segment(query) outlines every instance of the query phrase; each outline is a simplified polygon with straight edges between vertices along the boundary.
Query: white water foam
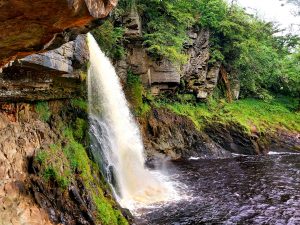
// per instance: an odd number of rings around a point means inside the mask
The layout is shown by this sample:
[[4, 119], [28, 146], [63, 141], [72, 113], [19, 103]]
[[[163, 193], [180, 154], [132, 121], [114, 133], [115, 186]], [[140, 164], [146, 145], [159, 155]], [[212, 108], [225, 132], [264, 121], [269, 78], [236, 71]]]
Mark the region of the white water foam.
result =
[[112, 64], [100, 49], [92, 35], [88, 33], [88, 43], [90, 55], [90, 66], [88, 72], [88, 86], [89, 106], [91, 142], [91, 148], [95, 158], [99, 158], [100, 163], [105, 174], [111, 184], [117, 199], [122, 206], [133, 210], [138, 207], [177, 199], [178, 195], [171, 182], [162, 173], [150, 171], [144, 166], [145, 160], [143, 155], [144, 151], [141, 135], [127, 104], [119, 79]]

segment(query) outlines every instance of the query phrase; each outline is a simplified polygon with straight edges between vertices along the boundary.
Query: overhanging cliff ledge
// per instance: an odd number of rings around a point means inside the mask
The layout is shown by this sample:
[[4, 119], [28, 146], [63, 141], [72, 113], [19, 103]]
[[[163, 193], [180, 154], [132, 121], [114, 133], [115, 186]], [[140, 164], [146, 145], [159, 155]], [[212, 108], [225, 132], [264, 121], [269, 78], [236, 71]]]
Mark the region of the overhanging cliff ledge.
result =
[[85, 33], [98, 21], [97, 19], [106, 17], [109, 13], [116, 5], [119, 0], [42, 0], [38, 1], [22, 0], [5, 0], [0, 2], [0, 68], [11, 60], [24, 57], [30, 54], [56, 48], [69, 41], [73, 40], [80, 33]]

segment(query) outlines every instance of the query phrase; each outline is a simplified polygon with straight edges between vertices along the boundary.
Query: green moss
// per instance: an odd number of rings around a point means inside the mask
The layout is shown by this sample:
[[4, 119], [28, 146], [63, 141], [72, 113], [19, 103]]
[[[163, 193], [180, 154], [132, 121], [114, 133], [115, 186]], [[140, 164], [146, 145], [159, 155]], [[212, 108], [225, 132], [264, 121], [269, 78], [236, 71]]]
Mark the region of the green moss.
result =
[[80, 80], [83, 81], [85, 81], [87, 77], [87, 72], [83, 71], [80, 71], [79, 76], [80, 76]]
[[71, 105], [72, 107], [80, 109], [86, 112], [87, 112], [88, 108], [88, 103], [84, 100], [80, 98], [76, 98], [78, 99], [72, 99], [71, 101]]
[[36, 157], [35, 160], [41, 164], [41, 171], [40, 171], [43, 177], [47, 182], [50, 180], [56, 181], [61, 188], [66, 188], [70, 183], [73, 178], [72, 176], [72, 172], [67, 159], [63, 153], [60, 146], [58, 145], [54, 145], [53, 143], [47, 151], [46, 150], [42, 150], [38, 152]]
[[93, 184], [97, 183], [97, 177], [100, 173], [98, 166], [90, 160], [84, 147], [79, 143], [75, 140], [74, 136], [75, 132], [70, 128], [66, 128], [63, 133], [67, 141], [67, 143], [63, 150], [64, 153], [68, 159], [71, 167], [73, 171], [80, 171], [80, 175], [87, 189], [91, 194], [94, 203], [95, 203], [97, 210], [97, 218], [105, 225], [109, 225], [128, 224], [128, 223], [119, 210], [115, 209], [113, 200], [105, 197], [103, 191], [103, 190], [108, 188], [102, 183], [98, 179], [98, 185], [96, 186]]
[[78, 118], [77, 117], [74, 125], [74, 136], [76, 140], [82, 141], [84, 139], [88, 126], [88, 124], [84, 119]]
[[35, 110], [39, 115], [39, 117], [42, 121], [47, 122], [51, 116], [51, 112], [50, 110], [47, 102], [37, 102], [35, 105]]
[[130, 102], [133, 112], [135, 116], [141, 116], [143, 115], [150, 110], [150, 106], [146, 103], [144, 103], [143, 99], [144, 97], [146, 101], [151, 101], [152, 97], [153, 98], [150, 94], [145, 91], [142, 85], [141, 80], [139, 75], [136, 75], [129, 71], [127, 75], [127, 80], [125, 92], [129, 102]]

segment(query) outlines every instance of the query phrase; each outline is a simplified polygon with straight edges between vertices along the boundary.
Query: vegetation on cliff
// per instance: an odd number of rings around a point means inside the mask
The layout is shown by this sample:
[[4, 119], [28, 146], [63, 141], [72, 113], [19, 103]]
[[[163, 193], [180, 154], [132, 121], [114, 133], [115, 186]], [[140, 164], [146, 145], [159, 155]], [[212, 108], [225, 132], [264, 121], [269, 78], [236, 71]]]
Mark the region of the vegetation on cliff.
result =
[[255, 130], [255, 132], [272, 132], [277, 130], [275, 129], [284, 129], [296, 132], [300, 132], [300, 125], [298, 121], [300, 121], [300, 113], [295, 111], [297, 106], [297, 102], [294, 99], [284, 97], [280, 98], [274, 99], [269, 102], [255, 99], [244, 99], [230, 103], [223, 100], [219, 101], [212, 100], [205, 104], [203, 103], [193, 104], [185, 102], [180, 102], [160, 101], [156, 104], [161, 107], [166, 107], [178, 114], [188, 116], [195, 124], [200, 129], [204, 128], [206, 124], [213, 121], [217, 121], [228, 124], [232, 122], [241, 125], [247, 133]]
[[289, 96], [298, 97], [300, 92], [300, 80], [299, 76], [300, 68], [299, 62], [300, 57], [299, 36], [292, 34], [283, 34], [275, 23], [265, 21], [255, 15], [251, 15], [238, 5], [228, 3], [224, 0], [182, 0], [178, 1], [168, 0], [151, 0], [147, 1], [137, 0], [121, 0], [111, 20], [107, 22], [94, 33], [103, 47], [112, 58], [120, 58], [125, 52], [121, 43], [126, 41], [123, 36], [124, 29], [121, 18], [135, 8], [139, 11], [142, 21], [143, 43], [149, 55], [154, 59], [166, 58], [179, 65], [184, 64], [188, 58], [185, 47], [189, 42], [188, 30], [195, 29], [206, 29], [210, 31], [210, 64], [212, 65], [217, 62], [222, 64], [229, 75], [229, 79], [240, 81], [241, 89], [240, 98], [252, 97], [262, 99], [270, 99], [278, 93]]
[[89, 138], [88, 132], [87, 115], [86, 116], [87, 104], [83, 99], [72, 99], [60, 113], [66, 118], [62, 119], [57, 113], [53, 113], [49, 107], [47, 102], [41, 102], [36, 105], [36, 110], [41, 120], [46, 122], [52, 114], [51, 125], [58, 135], [57, 140], [53, 139], [53, 144], [44, 147], [37, 152], [34, 163], [40, 177], [49, 185], [53, 185], [66, 194], [63, 195], [67, 196], [68, 188], [75, 185], [78, 179], [81, 180], [84, 186], [83, 189], [86, 190], [92, 201], [96, 210], [95, 216], [97, 223], [109, 225], [128, 224], [127, 220], [123, 216], [118, 207], [109, 193], [110, 191], [102, 176], [98, 165], [92, 160], [88, 154]]

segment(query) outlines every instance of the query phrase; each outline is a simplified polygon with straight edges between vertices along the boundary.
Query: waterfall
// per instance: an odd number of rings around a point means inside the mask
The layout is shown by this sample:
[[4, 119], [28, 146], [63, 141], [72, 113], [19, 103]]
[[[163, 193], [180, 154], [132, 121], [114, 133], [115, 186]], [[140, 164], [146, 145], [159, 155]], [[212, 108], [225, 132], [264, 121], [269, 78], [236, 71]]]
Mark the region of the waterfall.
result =
[[139, 203], [148, 204], [168, 200], [170, 191], [169, 185], [164, 181], [162, 177], [144, 167], [145, 160], [144, 157], [144, 149], [139, 129], [129, 109], [118, 77], [113, 66], [109, 60], [100, 49], [92, 35], [88, 33], [88, 42], [90, 57], [90, 64], [88, 72], [88, 91], [89, 107], [91, 146], [92, 153], [101, 166], [103, 172], [111, 186], [117, 199], [123, 207], [132, 208], [134, 204]]

